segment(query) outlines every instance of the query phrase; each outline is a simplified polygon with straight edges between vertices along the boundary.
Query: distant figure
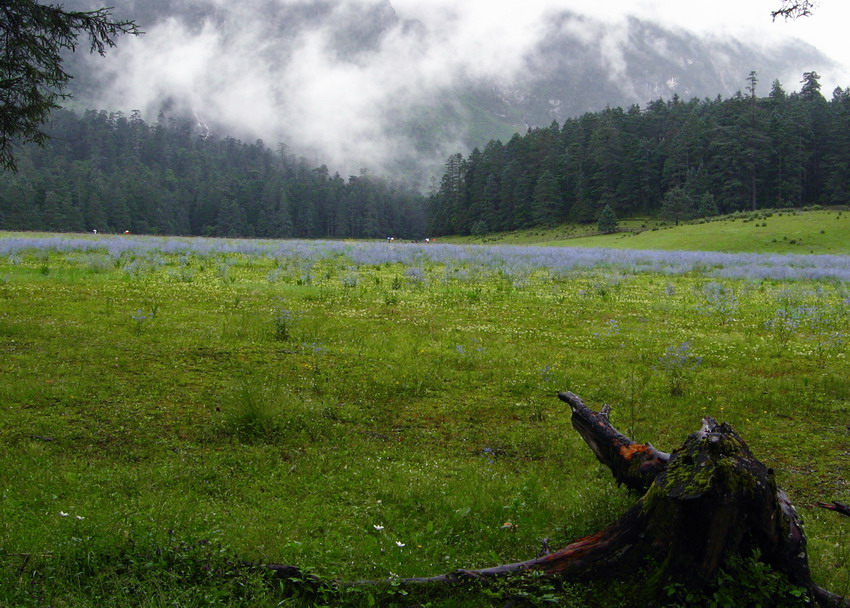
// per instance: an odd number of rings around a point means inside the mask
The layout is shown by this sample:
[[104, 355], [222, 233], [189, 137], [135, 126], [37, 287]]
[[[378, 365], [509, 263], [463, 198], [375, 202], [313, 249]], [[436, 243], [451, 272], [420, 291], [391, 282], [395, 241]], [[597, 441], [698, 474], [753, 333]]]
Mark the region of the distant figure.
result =
[[430, 243], [430, 239], [429, 238], [425, 238], [425, 243]]
[[123, 234], [128, 235], [130, 234], [129, 230], [125, 230]]
[[97, 234], [97, 229], [93, 229], [93, 234], [97, 235], [95, 234]]

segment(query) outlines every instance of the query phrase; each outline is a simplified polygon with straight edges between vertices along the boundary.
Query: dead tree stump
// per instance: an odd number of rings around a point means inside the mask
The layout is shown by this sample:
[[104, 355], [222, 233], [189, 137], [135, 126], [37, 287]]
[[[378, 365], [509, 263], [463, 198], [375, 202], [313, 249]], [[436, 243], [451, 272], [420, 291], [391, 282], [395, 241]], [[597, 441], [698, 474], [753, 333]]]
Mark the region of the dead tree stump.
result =
[[[700, 429], [689, 436], [681, 447], [669, 454], [635, 442], [618, 432], [609, 422], [606, 407], [600, 413], [590, 409], [575, 395], [566, 391], [558, 396], [572, 408], [572, 423], [599, 460], [610, 468], [617, 482], [643, 494], [638, 502], [609, 527], [573, 542], [558, 551], [531, 560], [476, 570], [460, 570], [439, 576], [403, 579], [403, 583], [453, 583], [533, 570], [571, 580], [605, 579], [622, 572], [636, 572], [650, 560], [658, 564], [657, 579], [700, 590], [714, 580], [725, 559], [731, 555], [749, 556], [755, 551], [774, 569], [786, 575], [792, 583], [808, 590], [820, 605], [850, 607], [850, 602], [815, 585], [810, 576], [805, 538], [800, 519], [785, 493], [777, 486], [773, 472], [753, 456], [743, 439], [731, 426], [706, 416]], [[273, 566], [281, 571], [291, 567]]]

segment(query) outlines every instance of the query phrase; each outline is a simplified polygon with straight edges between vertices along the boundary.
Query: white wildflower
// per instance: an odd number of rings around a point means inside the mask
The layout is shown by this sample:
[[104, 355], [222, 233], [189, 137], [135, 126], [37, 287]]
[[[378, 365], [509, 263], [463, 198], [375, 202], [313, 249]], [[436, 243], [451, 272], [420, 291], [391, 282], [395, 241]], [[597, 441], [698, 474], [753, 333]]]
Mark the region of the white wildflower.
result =
[[378, 531], [380, 531], [384, 530], [384, 526], [379, 524], [377, 525], [373, 524], [374, 529]]
[[404, 547], [405, 545], [406, 544], [399, 541], [396, 541], [396, 545], [399, 547]]

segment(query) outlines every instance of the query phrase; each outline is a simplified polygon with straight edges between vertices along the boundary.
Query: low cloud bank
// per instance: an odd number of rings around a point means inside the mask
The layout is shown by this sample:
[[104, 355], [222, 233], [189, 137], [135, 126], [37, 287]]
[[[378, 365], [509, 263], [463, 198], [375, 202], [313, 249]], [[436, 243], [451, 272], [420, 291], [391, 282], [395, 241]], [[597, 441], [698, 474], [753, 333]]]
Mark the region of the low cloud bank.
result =
[[[202, 130], [211, 125], [215, 131], [248, 140], [262, 138], [271, 148], [282, 142], [314, 163], [323, 163], [347, 177], [365, 167], [375, 171], [397, 171], [402, 167], [419, 179], [438, 170], [450, 153], [466, 149], [472, 137], [463, 124], [472, 117], [468, 91], [487, 89], [504, 91], [535, 76], [528, 71], [539, 57], [541, 41], [553, 36], [553, 23], [558, 23], [559, 31], [594, 49], [610, 86], [616, 82], [622, 100], [605, 101], [613, 105], [648, 102], [630, 82], [627, 55], [630, 39], [627, 13], [657, 19], [657, 0], [574, 4], [590, 16], [563, 20], [565, 3], [539, 0], [520, 3], [477, 0], [454, 1], [376, 0], [170, 0], [138, 0], [121, 8], [119, 14], [136, 18], [147, 34], [134, 39], [123, 39], [106, 58], [92, 57], [92, 71], [99, 75], [96, 91], [80, 100], [91, 107], [140, 111], [147, 120], [155, 120], [159, 112], [193, 116]], [[509, 127], [524, 128], [523, 116], [495, 117]], [[677, 83], [673, 78], [665, 84], [670, 93]]]

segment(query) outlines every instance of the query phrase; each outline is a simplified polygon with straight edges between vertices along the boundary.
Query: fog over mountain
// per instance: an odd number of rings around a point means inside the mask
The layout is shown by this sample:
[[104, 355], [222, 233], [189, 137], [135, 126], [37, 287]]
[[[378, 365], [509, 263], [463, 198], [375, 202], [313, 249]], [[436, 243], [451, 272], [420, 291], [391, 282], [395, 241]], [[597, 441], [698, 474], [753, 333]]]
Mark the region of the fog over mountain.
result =
[[[342, 174], [356, 173], [363, 167], [425, 182], [452, 152], [466, 152], [491, 140], [609, 106], [627, 106], [677, 94], [682, 98], [726, 96], [744, 88], [750, 70], [758, 71], [761, 95], [766, 95], [772, 80], [779, 79], [788, 91], [796, 89], [803, 71], [829, 71], [834, 64], [812, 46], [800, 41], [770, 42], [688, 30], [627, 14], [611, 19], [531, 4], [510, 14], [482, 9], [480, 3], [422, 3], [382, 0], [134, 0], [115, 8], [115, 15], [135, 19], [146, 35], [124, 39], [104, 58], [75, 54], [73, 62], [75, 107], [140, 112], [154, 122], [159, 114], [195, 117], [199, 130], [251, 140], [261, 138], [271, 147], [284, 142], [289, 149]], [[70, 9], [95, 7], [97, 2], [78, 0], [65, 2]]]

